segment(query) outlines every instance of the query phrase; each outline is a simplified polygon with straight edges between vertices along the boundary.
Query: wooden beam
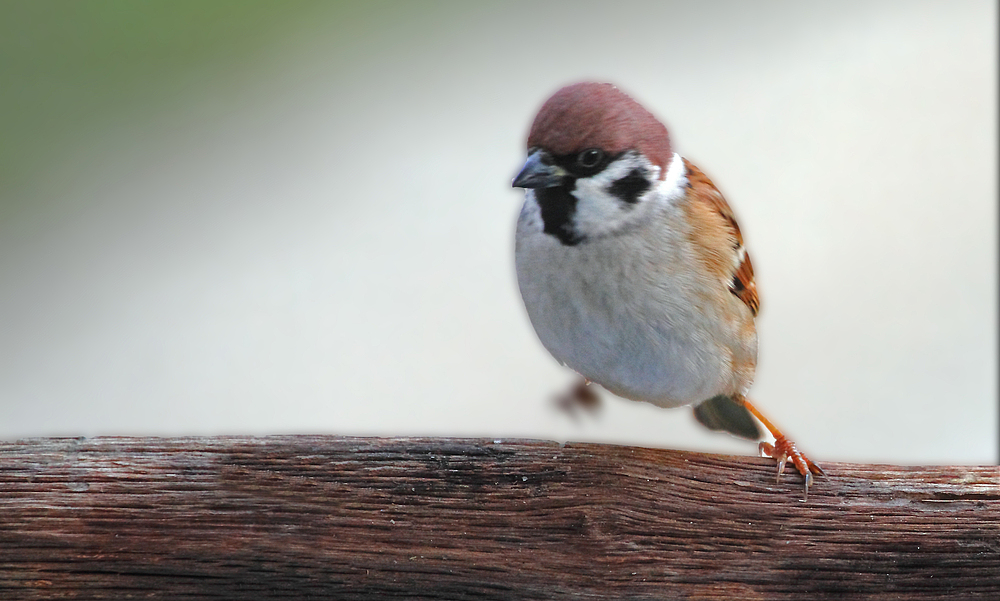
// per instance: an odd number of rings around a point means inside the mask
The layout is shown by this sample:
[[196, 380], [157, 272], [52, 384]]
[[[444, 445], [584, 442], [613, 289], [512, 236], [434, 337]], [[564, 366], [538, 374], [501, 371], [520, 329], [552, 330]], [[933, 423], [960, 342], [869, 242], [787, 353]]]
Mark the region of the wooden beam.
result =
[[0, 444], [0, 599], [111, 598], [198, 599], [735, 599], [1000, 599], [1000, 472], [996, 466], [905, 467], [822, 462], [828, 475], [819, 478], [804, 501], [800, 476], [789, 472], [777, 484], [772, 460], [619, 446], [514, 440], [401, 439], [289, 436], [271, 437], [39, 439]]

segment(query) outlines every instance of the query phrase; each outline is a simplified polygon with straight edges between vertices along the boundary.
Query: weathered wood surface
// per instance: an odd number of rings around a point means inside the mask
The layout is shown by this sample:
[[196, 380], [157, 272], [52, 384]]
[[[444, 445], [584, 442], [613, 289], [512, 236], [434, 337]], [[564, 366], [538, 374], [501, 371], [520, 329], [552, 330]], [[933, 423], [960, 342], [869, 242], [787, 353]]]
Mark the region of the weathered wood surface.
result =
[[383, 439], [295, 436], [273, 437], [40, 439], [0, 444], [0, 599], [125, 598], [196, 599], [717, 599], [1000, 599], [1000, 474], [997, 467], [910, 467], [824, 463], [826, 471], [803, 501], [800, 477], [788, 473], [776, 484], [771, 460], [592, 444], [448, 439]]

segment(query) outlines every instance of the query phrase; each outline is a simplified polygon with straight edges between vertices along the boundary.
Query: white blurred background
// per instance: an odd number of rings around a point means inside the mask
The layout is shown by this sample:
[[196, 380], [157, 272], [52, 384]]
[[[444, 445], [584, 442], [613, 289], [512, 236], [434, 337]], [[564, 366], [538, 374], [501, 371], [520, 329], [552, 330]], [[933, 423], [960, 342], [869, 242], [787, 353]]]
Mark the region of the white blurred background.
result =
[[0, 13], [0, 437], [306, 433], [512, 437], [579, 440], [753, 454], [755, 445], [702, 429], [687, 409], [665, 410], [604, 395], [600, 413], [573, 417], [555, 409], [551, 399], [574, 380], [536, 341], [521, 305], [513, 273], [513, 228], [523, 196], [509, 184], [522, 162], [527, 129], [538, 106], [563, 84], [589, 79], [615, 82], [666, 121], [678, 150], [708, 173], [733, 204], [754, 260], [762, 301], [759, 370], [751, 397], [815, 459], [905, 463], [992, 463], [997, 461], [997, 10], [994, 1], [933, 2], [508, 2], [358, 3], [162, 2], [6, 3]]

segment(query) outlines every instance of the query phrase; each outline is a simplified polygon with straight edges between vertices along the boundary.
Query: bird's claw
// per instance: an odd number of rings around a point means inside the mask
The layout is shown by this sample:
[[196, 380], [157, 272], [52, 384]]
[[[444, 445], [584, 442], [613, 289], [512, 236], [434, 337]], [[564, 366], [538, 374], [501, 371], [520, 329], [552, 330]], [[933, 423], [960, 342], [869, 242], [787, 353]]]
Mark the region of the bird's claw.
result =
[[789, 460], [804, 477], [805, 495], [807, 499], [809, 487], [813, 479], [813, 474], [820, 475], [824, 474], [823, 470], [798, 450], [794, 443], [781, 435], [773, 444], [765, 442], [759, 443], [759, 450], [762, 456], [767, 456], [775, 459], [778, 463], [777, 477], [775, 481], [779, 481], [787, 463]]

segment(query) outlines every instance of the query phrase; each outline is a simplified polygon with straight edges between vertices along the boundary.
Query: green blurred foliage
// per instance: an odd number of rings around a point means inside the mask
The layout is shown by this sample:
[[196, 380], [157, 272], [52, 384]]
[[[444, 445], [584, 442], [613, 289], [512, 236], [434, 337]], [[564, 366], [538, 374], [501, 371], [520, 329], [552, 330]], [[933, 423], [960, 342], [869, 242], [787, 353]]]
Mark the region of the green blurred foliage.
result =
[[21, 192], [40, 177], [85, 138], [133, 107], [168, 106], [186, 94], [185, 82], [194, 71], [216, 78], [237, 77], [269, 46], [320, 6], [330, 10], [331, 3], [310, 1], [279, 2], [271, 0], [88, 0], [84, 1], [20, 0], [0, 2], [0, 219], [10, 219], [24, 207]]

